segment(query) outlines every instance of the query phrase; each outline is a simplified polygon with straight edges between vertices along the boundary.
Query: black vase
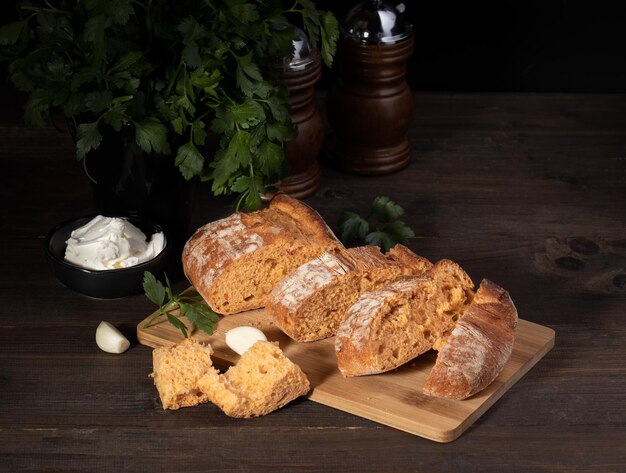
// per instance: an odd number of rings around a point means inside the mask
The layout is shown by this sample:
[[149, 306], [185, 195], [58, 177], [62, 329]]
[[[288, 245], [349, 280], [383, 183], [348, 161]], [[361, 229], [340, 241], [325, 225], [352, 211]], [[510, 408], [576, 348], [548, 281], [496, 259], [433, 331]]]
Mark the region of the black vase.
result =
[[[186, 181], [174, 163], [174, 154], [166, 155], [145, 152], [136, 144], [134, 127], [126, 124], [119, 132], [107, 126], [100, 128], [103, 136], [100, 146], [95, 150], [90, 151], [86, 157], [86, 169], [92, 180], [96, 212], [106, 216], [140, 216], [165, 227], [171, 232], [176, 246], [180, 248], [189, 236], [191, 201], [190, 183]], [[175, 151], [175, 143], [170, 143]]]

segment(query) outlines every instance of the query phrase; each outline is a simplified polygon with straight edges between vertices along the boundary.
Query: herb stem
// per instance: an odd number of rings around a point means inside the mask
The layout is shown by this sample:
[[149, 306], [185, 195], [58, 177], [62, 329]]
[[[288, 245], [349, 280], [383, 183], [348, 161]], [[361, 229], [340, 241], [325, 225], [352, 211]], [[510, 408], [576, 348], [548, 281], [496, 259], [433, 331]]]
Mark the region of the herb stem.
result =
[[179, 305], [177, 300], [172, 300], [167, 303], [159, 308], [157, 312], [144, 326], [144, 328], [148, 328], [156, 324], [157, 320], [164, 315], [168, 314]]
[[166, 91], [165, 97], [169, 97], [170, 96], [172, 89], [175, 84], [180, 73], [185, 63], [181, 60], [179, 63], [174, 75], [171, 80]]
[[57, 9], [49, 8], [34, 7], [28, 6], [21, 6], [20, 9], [26, 11], [31, 11], [35, 13], [35, 14], [46, 13], [60, 14], [65, 15], [69, 15], [69, 13]]

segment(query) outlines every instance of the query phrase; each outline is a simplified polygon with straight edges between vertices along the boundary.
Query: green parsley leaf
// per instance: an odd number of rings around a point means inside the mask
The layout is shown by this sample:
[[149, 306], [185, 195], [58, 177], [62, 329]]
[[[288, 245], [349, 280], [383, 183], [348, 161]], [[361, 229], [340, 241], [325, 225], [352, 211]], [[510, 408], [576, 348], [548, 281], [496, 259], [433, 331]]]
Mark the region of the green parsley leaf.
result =
[[273, 121], [267, 121], [266, 126], [267, 137], [269, 140], [283, 142], [291, 140], [297, 136], [297, 131], [294, 125], [291, 126], [283, 125]]
[[347, 211], [343, 213], [340, 220], [341, 240], [344, 244], [348, 245], [356, 241], [363, 240], [369, 231], [369, 222], [356, 213]]
[[402, 220], [396, 220], [388, 224], [383, 227], [383, 231], [390, 236], [391, 239], [396, 243], [400, 243], [406, 245], [408, 242], [408, 238], [414, 237], [415, 235], [412, 229], [409, 228]]
[[200, 120], [196, 120], [191, 123], [191, 129], [192, 137], [194, 144], [199, 145], [204, 145], [207, 135], [205, 128], [205, 123]]
[[389, 222], [394, 220], [400, 217], [404, 213], [404, 209], [391, 200], [389, 197], [384, 196], [380, 196], [375, 198], [372, 204], [372, 215], [376, 218], [384, 222]]
[[246, 191], [250, 188], [250, 178], [247, 176], [239, 176], [234, 182], [231, 188], [232, 191], [238, 193], [242, 193]]
[[182, 135], [184, 130], [183, 119], [183, 117], [179, 116], [178, 116], [170, 122], [174, 130], [178, 135]]
[[339, 34], [338, 21], [334, 15], [330, 12], [325, 12], [321, 18], [321, 56], [325, 64], [329, 67], [331, 67], [336, 50], [336, 45]]
[[270, 141], [266, 141], [261, 147], [258, 156], [259, 164], [258, 162], [258, 167], [265, 177], [275, 177], [275, 180], [279, 180], [285, 174], [288, 163], [285, 158], [284, 151], [282, 147]]
[[156, 305], [161, 306], [165, 299], [165, 288], [163, 284], [159, 281], [156, 278], [151, 272], [145, 270], [143, 281], [143, 288], [145, 293], [149, 300], [156, 304]]
[[98, 122], [92, 122], [90, 123], [85, 123], [78, 125], [77, 130], [78, 141], [77, 142], [77, 155], [78, 159], [84, 159], [89, 151], [96, 148], [101, 144], [102, 136], [99, 130]]
[[194, 145], [193, 143], [189, 142], [178, 148], [175, 163], [179, 168], [185, 179], [190, 180], [194, 175], [199, 175], [203, 167], [204, 159], [202, 155]]
[[365, 218], [353, 212], [343, 212], [339, 222], [340, 236], [341, 241], [347, 246], [365, 244], [380, 246], [384, 253], [398, 243], [407, 245], [410, 238], [416, 235], [399, 217], [404, 214], [404, 209], [386, 196], [379, 196], [373, 200], [369, 215]]
[[132, 0], [114, 0], [108, 2], [108, 6], [107, 13], [112, 15], [113, 21], [119, 25], [125, 25], [130, 19], [131, 15], [133, 15], [134, 11], [132, 4]]
[[368, 234], [365, 238], [365, 242], [369, 245], [380, 246], [383, 252], [387, 252], [395, 244], [388, 234], [382, 231], [375, 231]]
[[206, 37], [206, 30], [194, 17], [190, 16], [181, 21], [177, 29], [183, 36], [183, 43], [188, 44], [192, 42], [196, 42]]
[[106, 111], [102, 116], [103, 120], [108, 124], [112, 126], [116, 131], [119, 131], [126, 121], [127, 119], [125, 112], [125, 107], [122, 105], [118, 105]]
[[259, 14], [255, 5], [239, 0], [231, 0], [227, 3], [229, 8], [234, 16], [235, 17], [244, 24], [248, 24], [258, 20], [259, 18]]
[[107, 20], [105, 16], [101, 14], [102, 15], [97, 15], [88, 19], [85, 25], [84, 35], [84, 39], [89, 42], [93, 43], [93, 61], [96, 65], [100, 65], [105, 58], [106, 54], [106, 50], [105, 29]]
[[265, 113], [261, 104], [252, 99], [247, 99], [242, 103], [231, 106], [229, 110], [234, 120], [240, 127], [245, 129], [258, 124], [265, 119]]
[[224, 158], [233, 163], [234, 166], [240, 167], [247, 167], [250, 163], [251, 157], [250, 142], [251, 136], [249, 132], [242, 130], [237, 130], [229, 141]]
[[110, 107], [112, 100], [112, 94], [110, 90], [101, 90], [99, 91], [94, 91], [86, 95], [85, 100], [85, 104], [88, 110], [92, 112], [97, 113], [102, 111]]
[[111, 69], [113, 71], [123, 71], [127, 70], [136, 63], [144, 57], [144, 53], [140, 51], [129, 51], [121, 56]]
[[135, 138], [137, 143], [144, 152], [149, 153], [153, 151], [160, 154], [166, 154], [170, 152], [170, 148], [167, 139], [167, 128], [162, 124], [158, 118], [152, 117], [147, 117], [139, 122], [135, 122]]
[[188, 338], [188, 334], [187, 329], [184, 323], [172, 314], [171, 313], [167, 313], [167, 318], [169, 322], [181, 331], [184, 337], [184, 338]]
[[18, 40], [23, 31], [26, 26], [26, 21], [14, 21], [16, 22], [9, 23], [0, 27], [0, 45], [11, 45], [16, 44]]
[[211, 175], [211, 179], [213, 180], [212, 187], [212, 191], [217, 195], [228, 193], [227, 183], [233, 181], [238, 177], [234, 174], [240, 169], [239, 163], [238, 163], [227, 157], [227, 151], [221, 148], [215, 155], [213, 163], [211, 165], [213, 168]]

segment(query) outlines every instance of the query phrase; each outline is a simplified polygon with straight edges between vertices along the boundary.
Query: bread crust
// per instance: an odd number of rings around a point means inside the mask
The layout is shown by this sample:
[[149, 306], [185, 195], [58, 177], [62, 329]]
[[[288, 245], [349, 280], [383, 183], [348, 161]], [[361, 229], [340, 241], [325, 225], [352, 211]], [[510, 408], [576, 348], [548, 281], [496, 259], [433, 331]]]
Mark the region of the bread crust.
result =
[[[250, 271], [258, 262], [259, 251], [271, 252], [274, 259], [285, 266], [285, 272], [295, 268], [299, 259], [309, 259], [329, 249], [343, 247], [320, 216], [306, 204], [285, 195], [278, 195], [270, 203], [269, 207], [255, 212], [236, 212], [227, 217], [207, 224], [198, 229], [186, 243], [182, 253], [183, 271], [187, 278], [212, 309], [219, 313], [230, 314], [265, 306], [267, 293], [259, 293], [259, 283], [250, 278]], [[280, 280], [277, 275], [273, 281], [269, 274], [260, 274], [256, 276], [270, 289]], [[226, 280], [240, 280], [243, 289], [235, 294], [228, 286]], [[249, 291], [244, 290], [246, 284], [250, 286]]]
[[517, 311], [508, 292], [493, 282], [483, 279], [473, 301], [459, 320], [440, 350], [434, 367], [427, 378], [423, 391], [426, 395], [455, 400], [465, 399], [481, 391], [495, 380], [510, 358], [513, 349], [518, 318]]

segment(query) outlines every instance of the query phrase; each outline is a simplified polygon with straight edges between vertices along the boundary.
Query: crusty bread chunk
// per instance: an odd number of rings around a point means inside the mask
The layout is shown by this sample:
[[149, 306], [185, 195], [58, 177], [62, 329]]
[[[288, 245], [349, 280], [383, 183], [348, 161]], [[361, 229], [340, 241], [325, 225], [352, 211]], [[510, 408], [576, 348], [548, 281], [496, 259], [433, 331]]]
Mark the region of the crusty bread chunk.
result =
[[271, 292], [265, 310], [272, 320], [282, 331], [296, 341], [307, 342], [326, 338], [335, 334], [348, 309], [358, 298], [361, 293], [372, 289], [385, 282], [406, 274], [421, 274], [433, 265], [427, 260], [418, 256], [402, 245], [398, 245], [384, 256], [378, 247], [368, 246], [327, 252], [316, 258], [302, 265], [280, 282]]
[[308, 379], [299, 367], [288, 359], [279, 348], [277, 343], [264, 341], [258, 341], [249, 349], [245, 352], [237, 364], [229, 368], [218, 380], [216, 385], [214, 378], [209, 376], [200, 380], [200, 388], [209, 393], [210, 400], [224, 411], [228, 416], [246, 418], [260, 416], [267, 414], [282, 407], [299, 396], [304, 395], [309, 391], [310, 385]]
[[265, 209], [250, 213], [237, 212], [223, 219], [212, 222], [198, 229], [185, 245], [182, 255], [183, 270], [190, 282], [213, 310], [222, 314], [231, 314], [265, 306], [267, 296], [278, 282], [302, 264], [329, 250], [343, 247], [318, 213], [302, 202], [285, 195], [276, 195]]
[[349, 309], [338, 330], [335, 345], [339, 369], [346, 377], [374, 374], [392, 370], [430, 349], [436, 341], [450, 331], [473, 297], [473, 283], [467, 274], [455, 263], [449, 260], [441, 260], [421, 276], [402, 276], [362, 295]]
[[210, 345], [204, 345], [193, 339], [187, 339], [173, 346], [156, 348], [153, 352], [153, 375], [164, 409], [175, 409], [192, 406], [211, 401], [230, 416], [247, 418], [268, 414], [309, 391], [310, 387], [308, 379], [299, 367], [284, 356], [276, 342], [258, 341], [242, 355], [237, 364], [231, 367], [223, 374], [213, 367], [211, 358], [212, 350]]
[[164, 409], [178, 409], [182, 407], [194, 406], [209, 401], [207, 393], [199, 389], [198, 383], [201, 378], [208, 376], [217, 378], [219, 373], [213, 366], [211, 358], [212, 350], [211, 345], [204, 345], [193, 339], [188, 338], [177, 344], [167, 347], [160, 347], [153, 350], [153, 378]]
[[506, 364], [512, 354], [518, 317], [516, 309], [507, 291], [491, 281], [484, 279], [468, 309], [463, 313], [450, 335], [439, 341], [435, 347], [440, 349], [437, 360], [426, 381], [423, 392], [428, 395], [455, 400], [465, 399], [482, 390], [494, 381]]

